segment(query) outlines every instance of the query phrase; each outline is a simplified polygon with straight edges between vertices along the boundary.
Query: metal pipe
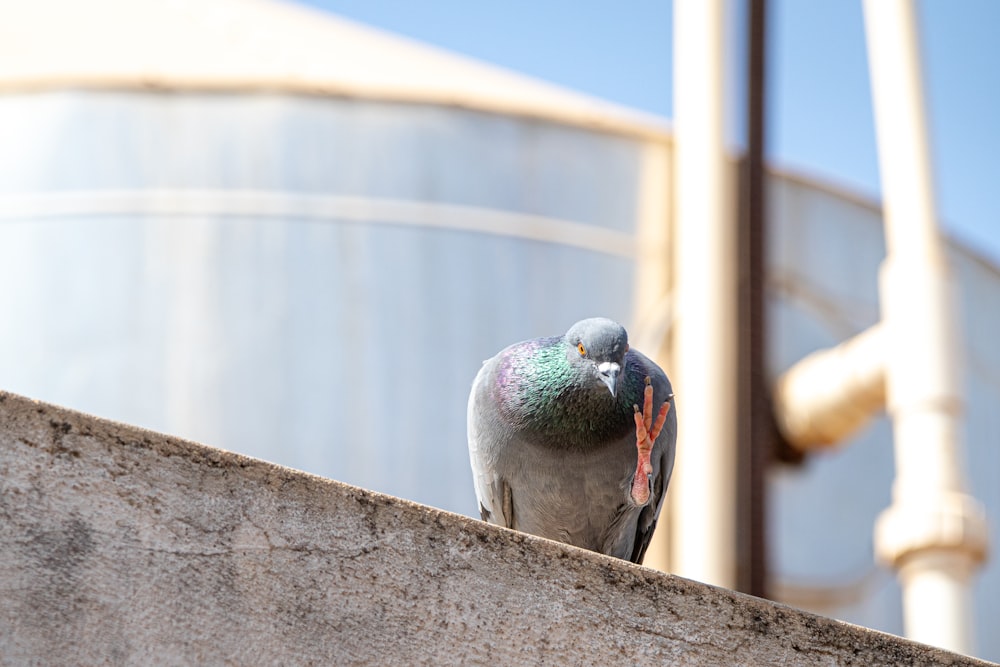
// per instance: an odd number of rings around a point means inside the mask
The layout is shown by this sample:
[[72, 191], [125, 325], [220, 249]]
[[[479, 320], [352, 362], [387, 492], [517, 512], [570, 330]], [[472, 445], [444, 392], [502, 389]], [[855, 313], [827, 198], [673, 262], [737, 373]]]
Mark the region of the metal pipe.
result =
[[803, 451], [833, 445], [846, 439], [885, 407], [885, 335], [882, 325], [877, 325], [832, 348], [816, 352], [799, 361], [778, 378], [773, 394], [776, 421], [781, 432], [789, 444]]
[[671, 570], [686, 577], [729, 588], [736, 587], [735, 505], [736, 417], [736, 229], [732, 213], [732, 196], [723, 136], [724, 85], [723, 0], [676, 0], [674, 4], [675, 205], [677, 317], [674, 355], [678, 413], [682, 415], [675, 478], [671, 485]]
[[880, 558], [898, 569], [903, 591], [905, 632], [913, 639], [969, 654], [973, 649], [973, 614], [968, 587], [972, 573], [986, 555], [986, 523], [981, 506], [966, 493], [960, 437], [962, 401], [956, 370], [956, 320], [950, 292], [947, 261], [937, 230], [914, 10], [911, 0], [865, 0], [864, 9], [878, 144], [888, 254], [880, 274], [880, 293], [886, 337], [886, 385], [888, 410], [893, 420], [896, 466], [892, 505], [880, 517], [875, 528], [875, 549]]

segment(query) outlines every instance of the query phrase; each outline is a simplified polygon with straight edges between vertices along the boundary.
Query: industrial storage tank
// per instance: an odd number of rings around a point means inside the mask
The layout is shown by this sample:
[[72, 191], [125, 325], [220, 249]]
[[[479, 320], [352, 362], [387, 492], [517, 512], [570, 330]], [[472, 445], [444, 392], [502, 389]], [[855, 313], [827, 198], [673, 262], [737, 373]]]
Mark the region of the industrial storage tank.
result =
[[[670, 309], [671, 141], [666, 122], [306, 9], [260, 1], [158, 2], [151, 0], [1, 2], [0, 46], [0, 385], [4, 389], [177, 435], [466, 514], [476, 510], [465, 445], [465, 405], [468, 389], [481, 361], [515, 339], [559, 333], [578, 318], [599, 313], [623, 321], [640, 349], [664, 347], [674, 313]], [[871, 533], [875, 517], [890, 504], [893, 463], [889, 423], [882, 418], [837, 452], [813, 456], [799, 467], [775, 467], [769, 478], [769, 547], [776, 595], [792, 604], [900, 634], [899, 588], [889, 571], [873, 565]], [[885, 250], [878, 206], [836, 189], [781, 173], [771, 175], [768, 297], [772, 378], [808, 353], [845, 339], [879, 320], [877, 272]], [[1000, 309], [1000, 269], [954, 243], [950, 248], [964, 331], [967, 463], [973, 495], [984, 502], [994, 535], [1000, 534], [1000, 415]], [[994, 560], [979, 575], [975, 595], [980, 655], [1000, 660], [1000, 637], [989, 632], [1000, 611], [1000, 569]]]

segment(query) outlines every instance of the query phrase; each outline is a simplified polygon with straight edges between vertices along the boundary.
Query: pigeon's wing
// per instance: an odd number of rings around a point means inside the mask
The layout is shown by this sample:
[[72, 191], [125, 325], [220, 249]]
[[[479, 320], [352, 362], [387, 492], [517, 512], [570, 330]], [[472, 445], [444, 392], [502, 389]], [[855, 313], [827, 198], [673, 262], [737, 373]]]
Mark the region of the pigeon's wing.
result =
[[513, 506], [510, 484], [497, 473], [497, 457], [504, 444], [505, 431], [488, 391], [488, 387], [496, 361], [495, 357], [485, 362], [474, 380], [468, 403], [467, 424], [469, 451], [474, 483], [481, 516], [484, 521], [509, 528], [513, 528]]
[[641, 564], [655, 528], [664, 501], [674, 462], [677, 428], [677, 417], [670, 383], [664, 372], [653, 362], [637, 351], [632, 351], [646, 367], [654, 389], [654, 408], [658, 409], [659, 405], [670, 397], [671, 406], [662, 430], [654, 443], [652, 458], [658, 459], [659, 465], [655, 466], [658, 470], [655, 478], [649, 503], [641, 511], [635, 526], [636, 534], [630, 561]]

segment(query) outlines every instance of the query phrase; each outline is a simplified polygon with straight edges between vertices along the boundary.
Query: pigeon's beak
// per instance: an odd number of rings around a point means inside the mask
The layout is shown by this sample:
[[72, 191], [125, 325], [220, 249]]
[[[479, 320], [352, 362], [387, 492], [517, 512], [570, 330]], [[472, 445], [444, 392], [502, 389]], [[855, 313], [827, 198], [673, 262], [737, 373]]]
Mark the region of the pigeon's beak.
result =
[[617, 385], [617, 380], [620, 369], [620, 364], [612, 362], [604, 362], [598, 365], [598, 369], [601, 381], [607, 386], [613, 397], [616, 397]]

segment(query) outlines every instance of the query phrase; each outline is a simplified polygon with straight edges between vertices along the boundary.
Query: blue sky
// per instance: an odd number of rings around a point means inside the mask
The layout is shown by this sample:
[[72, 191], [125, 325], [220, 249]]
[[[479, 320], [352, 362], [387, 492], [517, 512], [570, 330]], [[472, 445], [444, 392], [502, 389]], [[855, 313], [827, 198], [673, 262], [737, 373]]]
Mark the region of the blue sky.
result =
[[[419, 3], [396, 0], [299, 0], [306, 4], [560, 85], [669, 118], [672, 114], [672, 5], [671, 1], [634, 0], [628, 4], [562, 0], [508, 0], [490, 3], [459, 0], [425, 0]], [[880, 192], [861, 0], [771, 0], [769, 7], [768, 159], [771, 163], [875, 198]], [[922, 37], [925, 80], [939, 215], [948, 233], [1000, 264], [1000, 42], [995, 35], [1000, 22], [1000, 0], [923, 0], [917, 3]], [[735, 111], [742, 102], [742, 24], [732, 26], [734, 79], [730, 89]], [[739, 21], [745, 10], [743, 0], [729, 1]]]

